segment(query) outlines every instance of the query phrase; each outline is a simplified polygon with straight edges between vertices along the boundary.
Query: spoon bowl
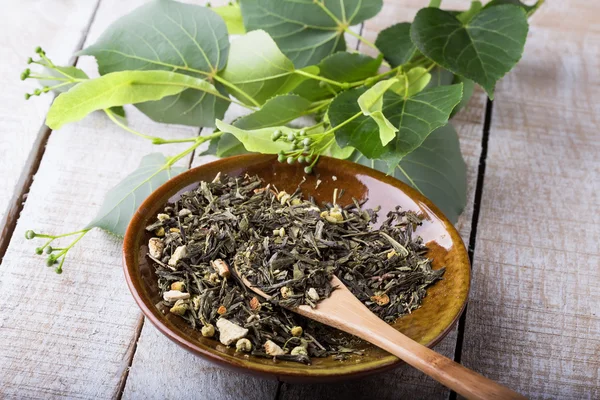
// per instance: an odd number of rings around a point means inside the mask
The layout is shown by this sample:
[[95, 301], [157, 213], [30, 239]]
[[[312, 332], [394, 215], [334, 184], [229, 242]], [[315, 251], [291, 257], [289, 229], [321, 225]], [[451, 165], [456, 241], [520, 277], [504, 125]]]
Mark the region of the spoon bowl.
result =
[[391, 327], [424, 346], [432, 347], [451, 331], [463, 310], [468, 296], [470, 277], [470, 267], [466, 249], [456, 229], [431, 202], [417, 191], [394, 178], [372, 169], [347, 161], [322, 157], [309, 176], [303, 172], [303, 165], [279, 163], [273, 155], [244, 155], [223, 159], [192, 169], [173, 178], [153, 192], [141, 205], [134, 215], [126, 232], [123, 249], [125, 277], [135, 300], [145, 315], [162, 333], [187, 350], [221, 364], [247, 372], [291, 382], [321, 382], [352, 378], [367, 375], [392, 368], [401, 362], [398, 358], [375, 346], [365, 342], [362, 356], [354, 355], [342, 362], [330, 358], [313, 358], [310, 366], [287, 361], [279, 361], [240, 354], [214, 340], [202, 337], [199, 331], [194, 330], [181, 318], [157, 307], [161, 298], [152, 262], [146, 255], [148, 251], [147, 245], [150, 235], [144, 229], [164, 207], [166, 203], [176, 201], [181, 193], [193, 189], [202, 181], [212, 181], [219, 172], [232, 176], [257, 175], [279, 189], [291, 193], [300, 185], [304, 197], [313, 196], [318, 203], [331, 200], [335, 188], [345, 190], [337, 202], [341, 205], [349, 204], [353, 197], [360, 201], [366, 200], [365, 208], [381, 207], [380, 216], [397, 207], [418, 212], [426, 218], [416, 232], [427, 245], [434, 269], [447, 267], [443, 279], [430, 287], [421, 307], [410, 314], [399, 318]]

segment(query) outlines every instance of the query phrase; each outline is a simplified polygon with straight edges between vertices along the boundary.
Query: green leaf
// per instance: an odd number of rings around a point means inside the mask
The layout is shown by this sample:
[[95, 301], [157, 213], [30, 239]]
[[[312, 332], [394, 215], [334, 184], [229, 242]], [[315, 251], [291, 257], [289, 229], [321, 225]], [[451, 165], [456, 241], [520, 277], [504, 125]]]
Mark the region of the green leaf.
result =
[[250, 153], [238, 139], [233, 135], [229, 133], [224, 133], [219, 139], [216, 151], [216, 156], [221, 157], [227, 157], [241, 154], [245, 154]]
[[[236, 127], [242, 129], [254, 129], [284, 125], [305, 114], [309, 109], [311, 102], [297, 95], [288, 94], [277, 96], [267, 101], [261, 109], [237, 120], [232, 124]], [[220, 139], [216, 155], [220, 157], [225, 157], [239, 154], [243, 154], [248, 152], [240, 141], [234, 136], [226, 132]]]
[[376, 123], [378, 127], [380, 140], [384, 146], [394, 139], [398, 130], [382, 113], [383, 103], [383, 96], [387, 90], [398, 82], [398, 79], [394, 79], [384, 80], [379, 82], [360, 95], [357, 102], [363, 114], [363, 115], [371, 117]]
[[[433, 131], [417, 149], [405, 156], [394, 170], [392, 175], [418, 190], [432, 201], [448, 218], [452, 223], [456, 223], [466, 204], [466, 165], [462, 157], [459, 144], [458, 136], [450, 123]], [[389, 168], [385, 162], [378, 160], [371, 160], [356, 151], [352, 160], [387, 173]]]
[[424, 67], [416, 67], [411, 69], [405, 74], [399, 74], [397, 77], [398, 82], [390, 89], [402, 97], [410, 97], [418, 93], [428, 86], [431, 79], [431, 75]]
[[456, 15], [456, 18], [464, 24], [466, 24], [477, 14], [481, 11], [482, 7], [483, 7], [481, 2], [479, 1], [472, 1], [469, 9]]
[[213, 85], [204, 80], [177, 73], [164, 71], [124, 71], [111, 73], [98, 78], [81, 82], [65, 93], [59, 95], [53, 103], [47, 115], [46, 124], [53, 129], [58, 129], [64, 124], [77, 121], [94, 111], [124, 105], [156, 100], [179, 93], [189, 86], [202, 93], [218, 93]]
[[526, 11], [528, 17], [543, 4], [545, 0], [538, 0], [534, 5], [529, 5], [525, 4], [518, 0], [492, 0], [483, 7], [485, 9], [495, 6], [500, 5], [509, 4], [518, 6], [522, 8]]
[[[234, 41], [231, 46], [229, 60], [225, 69], [221, 72], [220, 76], [236, 86], [240, 90], [230, 89], [231, 93], [240, 100], [248, 104], [252, 104], [247, 95], [262, 104], [275, 95], [287, 93], [292, 90], [307, 78], [296, 73], [294, 65], [279, 49], [271, 37], [265, 31], [257, 30], [248, 33]], [[304, 69], [307, 73], [318, 74], [318, 68], [313, 66]]]
[[475, 85], [473, 81], [455, 74], [453, 82], [454, 84], [463, 83], [463, 95], [461, 100], [451, 113], [450, 118], [451, 118], [467, 106], [473, 94]]
[[186, 168], [176, 167], [166, 167], [168, 160], [165, 156], [159, 153], [155, 153], [144, 156], [138, 168], [108, 192], [97, 215], [84, 229], [97, 227], [119, 236], [124, 236], [126, 229], [131, 218], [145, 198], [149, 196], [154, 190], [177, 174], [183, 172]]
[[450, 118], [457, 114], [461, 110], [467, 106], [473, 94], [475, 85], [473, 81], [455, 74], [437, 65], [431, 72], [432, 77], [427, 87], [432, 87], [444, 85], [448, 85], [462, 83], [463, 85], [463, 95], [461, 100], [451, 113]]
[[233, 125], [241, 129], [256, 129], [260, 128], [284, 125], [293, 120], [305, 114], [311, 106], [311, 102], [297, 95], [289, 94], [285, 95], [280, 95], [268, 100], [261, 109], [243, 117], [234, 122]]
[[324, 155], [340, 159], [347, 159], [352, 156], [355, 151], [355, 149], [349, 146], [342, 148], [336, 143], [335, 139], [330, 146], [325, 149], [323, 153]]
[[[101, 76], [114, 71], [137, 70], [161, 70], [176, 71], [200, 78], [213, 74], [225, 67], [229, 49], [229, 44], [226, 25], [220, 16], [208, 8], [164, 0], [156, 0], [142, 6], [110, 25], [95, 44], [79, 52], [80, 55], [91, 55], [96, 58]], [[215, 118], [222, 118], [229, 104], [226, 100], [201, 92], [189, 90], [154, 103], [136, 105], [139, 109], [155, 121], [196, 126], [212, 126]]]
[[[375, 58], [357, 53], [339, 52], [331, 55], [323, 59], [318, 65], [320, 71], [318, 75], [339, 82], [355, 82], [363, 80], [377, 74], [379, 68], [382, 62], [382, 56]], [[324, 87], [322, 82], [314, 79], [310, 79], [301, 83], [293, 92], [312, 101], [318, 101], [332, 96], [341, 90], [339, 87], [331, 85]]]
[[212, 10], [222, 17], [227, 27], [228, 33], [232, 35], [237, 34], [242, 34], [246, 33], [244, 26], [240, 7], [238, 3], [234, 3], [228, 5], [212, 8]]
[[322, 7], [313, 0], [243, 0], [241, 4], [243, 19], [247, 30], [265, 29], [277, 43], [279, 47], [293, 62], [299, 68], [319, 63], [325, 57], [338, 51], [344, 51], [346, 47], [344, 36], [345, 28], [362, 22], [376, 15], [382, 7], [382, 0], [321, 0]]
[[296, 130], [284, 126], [264, 128], [251, 130], [244, 130], [228, 124], [220, 120], [216, 120], [216, 125], [219, 130], [233, 135], [241, 142], [248, 151], [253, 152], [259, 152], [265, 154], [276, 154], [283, 150], [290, 150], [290, 144], [282, 141], [272, 141], [272, 135], [275, 130], [279, 130], [285, 135]]
[[[433, 130], [446, 124], [452, 110], [461, 99], [462, 91], [462, 84], [455, 85], [435, 87], [426, 89], [412, 97], [405, 99], [390, 91], [386, 92], [383, 98], [383, 114], [393, 125], [399, 128], [396, 138], [387, 145], [383, 147], [379, 135], [378, 125], [370, 118], [362, 116], [351, 121], [336, 131], [336, 140], [341, 147], [350, 146], [354, 147], [370, 159], [381, 158], [394, 167], [407, 154], [418, 148]], [[328, 116], [333, 127], [340, 125], [361, 110], [356, 102], [359, 96], [364, 92], [364, 88], [360, 88], [344, 92], [337, 96], [329, 107]]]
[[511, 5], [501, 5], [485, 9], [473, 17], [468, 24], [464, 24], [450, 13], [436, 8], [424, 8], [419, 11], [411, 27], [411, 38], [419, 50], [425, 55], [448, 70], [472, 80], [481, 85], [492, 99], [496, 82], [508, 72], [521, 58], [528, 30], [528, 25], [525, 13], [522, 8]]
[[[62, 79], [66, 79], [68, 77], [65, 74], [72, 78], [83, 79], [89, 79], [88, 75], [82, 70], [76, 67], [72, 66], [63, 67], [61, 66], [56, 66], [53, 68], [43, 67], [46, 74]], [[72, 83], [57, 88], [52, 90], [57, 94], [66, 92], [77, 83]], [[49, 86], [49, 87], [61, 84], [64, 81], [54, 80], [40, 80], [40, 83], [44, 86]]]
[[383, 53], [384, 57], [388, 62], [392, 68], [406, 63], [415, 55], [416, 47], [413, 43], [410, 36], [411, 23], [398, 23], [383, 30], [379, 33], [375, 43], [376, 47]]

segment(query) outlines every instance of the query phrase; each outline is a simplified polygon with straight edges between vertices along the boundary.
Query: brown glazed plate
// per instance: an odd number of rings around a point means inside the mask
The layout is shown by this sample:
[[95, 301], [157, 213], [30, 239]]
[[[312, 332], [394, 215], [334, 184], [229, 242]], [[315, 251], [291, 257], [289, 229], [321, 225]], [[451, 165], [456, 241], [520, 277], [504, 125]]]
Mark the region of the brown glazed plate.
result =
[[465, 306], [470, 284], [470, 267], [466, 249], [457, 231], [436, 206], [418, 192], [392, 177], [355, 163], [322, 156], [312, 174], [305, 175], [302, 165], [278, 163], [273, 155], [244, 155], [223, 159], [192, 169], [173, 178], [153, 192], [141, 205], [132, 218], [126, 233], [124, 243], [124, 271], [128, 285], [137, 303], [147, 318], [166, 336], [187, 350], [217, 363], [247, 372], [291, 382], [319, 382], [353, 378], [383, 371], [399, 364], [399, 359], [370, 344], [365, 344], [363, 356], [356, 355], [342, 362], [330, 358], [313, 358], [311, 365], [260, 358], [238, 353], [214, 340], [203, 337], [178, 316], [163, 312], [156, 306], [161, 300], [154, 269], [146, 255], [149, 235], [144, 229], [169, 201], [175, 201], [182, 192], [193, 189], [202, 181], [211, 181], [219, 172], [233, 176], [257, 175], [278, 189], [293, 193], [299, 184], [304, 197], [313, 196], [317, 202], [330, 201], [335, 188], [346, 189], [338, 202], [343, 205], [351, 202], [352, 197], [366, 201], [365, 208], [381, 207], [382, 216], [397, 206], [420, 213], [425, 217], [424, 222], [416, 231], [428, 246], [434, 270], [446, 266], [444, 278], [429, 288], [421, 308], [397, 320], [393, 325], [398, 330], [420, 343], [431, 347], [440, 341], [454, 326]]

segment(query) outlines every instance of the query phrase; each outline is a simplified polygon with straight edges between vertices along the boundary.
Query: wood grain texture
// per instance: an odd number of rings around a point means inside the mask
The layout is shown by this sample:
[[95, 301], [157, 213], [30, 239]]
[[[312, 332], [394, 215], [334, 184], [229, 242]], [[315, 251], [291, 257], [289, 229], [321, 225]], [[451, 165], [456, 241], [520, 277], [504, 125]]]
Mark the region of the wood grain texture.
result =
[[600, 399], [600, 218], [600, 135], [600, 103], [598, 99], [600, 76], [600, 30], [597, 20], [600, 4], [580, 0], [568, 2], [548, 1], [533, 18], [524, 57], [512, 73], [499, 84], [494, 105], [480, 218], [476, 243], [472, 294], [468, 310], [462, 359], [466, 365], [494, 379], [499, 379], [534, 399]]
[[35, 56], [34, 50], [39, 44], [55, 62], [62, 66], [73, 63], [72, 55], [80, 46], [97, 4], [97, 0], [76, 1], [72, 0], [58, 0], [56, 1], [26, 1], [12, 2], [4, 7], [5, 17], [0, 27], [0, 84], [3, 89], [0, 101], [0, 166], [3, 176], [0, 182], [0, 259], [7, 246], [11, 231], [14, 227], [28, 182], [30, 171], [37, 163], [37, 150], [45, 144], [48, 133], [42, 123], [53, 97], [49, 94], [26, 101], [23, 96], [27, 92], [32, 93], [34, 89], [39, 87], [34, 80], [20, 81], [18, 76], [27, 67], [26, 60]]
[[[164, 151], [168, 154], [175, 154], [185, 148], [185, 143], [159, 150], [148, 142], [123, 131], [98, 112], [81, 121], [52, 133], [44, 156], [1, 267], [0, 287], [0, 398], [108, 398], [116, 396], [133, 350], [135, 331], [141, 314], [127, 290], [121, 267], [121, 241], [97, 230], [90, 232], [70, 253], [62, 275], [57, 275], [45, 265], [44, 257], [33, 254], [35, 244], [24, 239], [25, 229], [33, 229], [56, 234], [80, 228], [94, 217], [107, 191], [137, 166], [142, 156], [153, 151]], [[195, 128], [173, 126], [166, 130], [130, 107], [128, 111], [131, 126], [148, 134], [176, 138], [193, 136], [199, 131]], [[92, 42], [117, 16], [114, 12], [125, 13], [135, 6], [134, 2], [105, 1], [99, 8], [87, 42]], [[77, 64], [93, 75], [95, 63], [91, 58], [82, 58]], [[184, 166], [190, 160], [181, 160]]]

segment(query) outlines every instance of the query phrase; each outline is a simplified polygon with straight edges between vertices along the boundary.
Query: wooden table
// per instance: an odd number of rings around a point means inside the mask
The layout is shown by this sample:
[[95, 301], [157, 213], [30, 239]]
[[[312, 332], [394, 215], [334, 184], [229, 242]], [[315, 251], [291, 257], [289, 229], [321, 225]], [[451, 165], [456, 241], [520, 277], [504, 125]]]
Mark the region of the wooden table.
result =
[[[18, 76], [35, 47], [40, 44], [59, 64], [75, 63], [89, 72], [96, 68], [93, 59], [73, 59], [74, 51], [93, 42], [112, 21], [145, 1], [141, 0], [24, 0], [5, 6], [0, 32], [0, 79], [3, 91], [0, 101], [0, 217], [2, 232], [0, 246], [0, 398], [116, 398], [291, 399], [362, 398], [366, 399], [455, 397], [446, 388], [406, 366], [361, 380], [325, 385], [293, 385], [258, 379], [220, 368], [177, 347], [144, 320], [125, 284], [121, 268], [121, 242], [101, 231], [90, 233], [70, 254], [63, 276], [54, 274], [33, 251], [32, 243], [24, 241], [24, 231], [33, 228], [56, 233], [79, 228], [94, 216], [107, 190], [137, 166], [141, 155], [157, 150], [146, 141], [123, 132], [99, 113], [52, 133], [43, 124], [51, 98], [36, 98], [26, 103], [22, 94], [34, 86], [18, 81]], [[600, 399], [600, 44], [599, 3], [585, 0], [548, 0], [533, 18], [524, 57], [514, 71], [499, 83], [493, 104], [478, 90], [467, 109], [454, 119], [468, 167], [468, 207], [457, 224], [473, 259], [473, 279], [468, 309], [453, 332], [435, 349], [475, 370], [533, 398]], [[373, 41], [378, 30], [400, 20], [410, 20], [426, 0], [388, 0], [378, 18], [356, 28]], [[130, 121], [143, 132], [176, 138], [199, 133], [196, 128], [159, 126], [131, 109]], [[444, 7], [466, 8], [469, 2], [445, 0]], [[187, 167], [203, 162], [196, 157], [181, 161]]]

